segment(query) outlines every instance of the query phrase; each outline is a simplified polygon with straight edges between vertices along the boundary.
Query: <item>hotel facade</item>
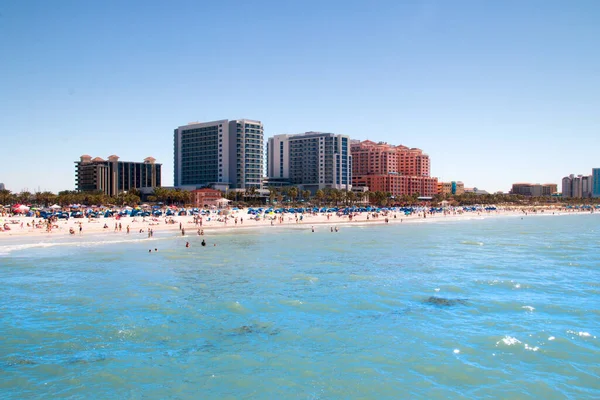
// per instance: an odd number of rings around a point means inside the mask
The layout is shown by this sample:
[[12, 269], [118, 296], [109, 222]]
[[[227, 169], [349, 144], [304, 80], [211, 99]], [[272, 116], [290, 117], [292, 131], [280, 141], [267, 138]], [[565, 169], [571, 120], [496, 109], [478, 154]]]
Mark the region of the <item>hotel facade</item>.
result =
[[441, 195], [461, 195], [465, 193], [464, 183], [459, 181], [452, 181], [450, 182], [438, 182], [437, 187], [437, 193]]
[[264, 139], [263, 124], [259, 121], [243, 119], [237, 120], [221, 120], [209, 122], [194, 122], [174, 129], [174, 187], [200, 187], [213, 186], [226, 190], [230, 188], [244, 189], [252, 187], [260, 188], [263, 174], [263, 157]]
[[370, 191], [390, 192], [393, 196], [412, 195], [416, 193], [423, 197], [431, 197], [438, 193], [438, 185], [437, 178], [430, 177], [430, 161], [429, 156], [419, 149], [400, 145], [396, 146], [381, 142], [377, 143], [368, 140], [364, 141], [353, 141], [351, 145], [352, 161], [352, 185], [357, 186], [368, 186]]
[[348, 191], [352, 189], [352, 158], [350, 148], [350, 138], [345, 135], [317, 132], [308, 132], [300, 134], [286, 134], [276, 135], [268, 139], [267, 148], [267, 175], [270, 181], [287, 181], [291, 185], [298, 186], [303, 190], [309, 190], [314, 194], [317, 190], [329, 188]]
[[516, 183], [512, 185], [511, 195], [512, 194], [528, 196], [537, 197], [551, 196], [557, 193], [557, 184], [542, 184], [520, 183]]
[[600, 168], [594, 168], [592, 171], [592, 196], [595, 198], [600, 198]]
[[145, 187], [161, 187], [161, 164], [155, 163], [155, 159], [151, 157], [145, 158], [143, 162], [129, 162], [119, 161], [119, 157], [115, 155], [110, 155], [106, 161], [99, 157], [93, 158], [88, 155], [82, 155], [79, 161], [75, 162], [76, 170], [75, 176], [76, 190], [84, 192], [93, 191], [101, 191], [110, 196], [114, 196], [121, 192], [126, 192], [133, 188], [139, 189]]
[[589, 198], [593, 197], [594, 187], [594, 175], [580, 175], [576, 176], [572, 174], [562, 179], [562, 198]]

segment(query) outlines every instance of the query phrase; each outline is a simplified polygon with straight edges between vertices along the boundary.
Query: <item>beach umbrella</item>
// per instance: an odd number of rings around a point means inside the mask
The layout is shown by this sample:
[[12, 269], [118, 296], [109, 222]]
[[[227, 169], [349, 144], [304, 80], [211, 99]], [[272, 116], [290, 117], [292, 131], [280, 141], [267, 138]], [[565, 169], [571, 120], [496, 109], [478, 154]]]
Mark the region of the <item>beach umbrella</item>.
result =
[[20, 205], [17, 207], [15, 207], [15, 210], [19, 212], [24, 213], [30, 210], [30, 208], [28, 206], [24, 205]]
[[56, 204], [53, 205], [49, 207], [49, 208], [54, 210], [59, 209], [62, 207]]

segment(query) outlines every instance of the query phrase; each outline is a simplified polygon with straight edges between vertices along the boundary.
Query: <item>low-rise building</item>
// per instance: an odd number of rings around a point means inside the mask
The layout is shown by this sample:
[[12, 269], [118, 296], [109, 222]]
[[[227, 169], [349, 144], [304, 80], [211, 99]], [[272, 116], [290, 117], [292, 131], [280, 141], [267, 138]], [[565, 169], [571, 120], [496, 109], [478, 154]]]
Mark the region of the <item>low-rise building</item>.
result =
[[192, 195], [192, 202], [194, 206], [200, 208], [220, 205], [224, 199], [221, 191], [213, 189], [207, 188], [203, 188], [201, 189], [197, 189], [190, 192]]
[[542, 184], [520, 183], [516, 183], [512, 185], [511, 194], [521, 195], [535, 197], [551, 196], [557, 192], [557, 185], [552, 183], [548, 184]]
[[450, 182], [438, 182], [437, 187], [437, 193], [443, 195], [461, 195], [465, 193], [464, 183], [459, 181], [452, 181]]
[[357, 187], [366, 186], [373, 192], [377, 191], [390, 193], [394, 196], [411, 195], [417, 193], [421, 196], [431, 197], [437, 193], [437, 178], [388, 174], [390, 175], [364, 175], [354, 180]]
[[471, 193], [477, 195], [486, 195], [490, 194], [488, 191], [479, 189], [475, 187], [473, 188], [466, 188], [464, 189], [465, 193]]

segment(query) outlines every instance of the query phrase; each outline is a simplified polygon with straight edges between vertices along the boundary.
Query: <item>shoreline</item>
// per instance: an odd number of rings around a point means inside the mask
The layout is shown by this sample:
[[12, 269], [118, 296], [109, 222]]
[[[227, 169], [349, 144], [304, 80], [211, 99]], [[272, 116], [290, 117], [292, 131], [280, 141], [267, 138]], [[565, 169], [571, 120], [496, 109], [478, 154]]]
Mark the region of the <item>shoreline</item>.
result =
[[[516, 217], [543, 216], [554, 217], [573, 215], [597, 214], [597, 212], [583, 211], [559, 211], [555, 209], [544, 209], [545, 212], [530, 212], [526, 214], [520, 210], [500, 210], [495, 211], [477, 212], [466, 212], [454, 214], [433, 214], [423, 218], [422, 214], [404, 215], [397, 213], [394, 219], [394, 212], [387, 216], [381, 216], [367, 219], [367, 213], [358, 214], [351, 222], [347, 216], [342, 216], [321, 214], [315, 215], [304, 215], [303, 219], [296, 222], [295, 214], [284, 214], [284, 222], [279, 222], [281, 215], [276, 213], [276, 221], [262, 218], [258, 221], [251, 219], [246, 210], [241, 210], [230, 217], [227, 224], [218, 220], [203, 221], [202, 226], [194, 225], [193, 216], [181, 216], [173, 217], [174, 223], [165, 223], [165, 217], [161, 217], [158, 222], [152, 219], [144, 221], [127, 217], [117, 220], [113, 217], [99, 219], [91, 222], [86, 219], [76, 219], [72, 218], [67, 221], [61, 220], [57, 222], [58, 228], [49, 233], [40, 228], [26, 227], [35, 218], [29, 217], [6, 218], [19, 222], [10, 226], [14, 228], [7, 232], [0, 232], [0, 255], [6, 255], [1, 246], [9, 246], [9, 251], [35, 247], [47, 247], [55, 245], [70, 245], [100, 243], [142, 242], [168, 238], [177, 238], [186, 239], [206, 237], [213, 234], [257, 231], [268, 234], [270, 230], [278, 231], [282, 229], [305, 230], [314, 228], [316, 232], [338, 228], [378, 226], [387, 225], [457, 222], [480, 219], [494, 219]], [[152, 229], [157, 237], [148, 237], [148, 229]], [[120, 222], [122, 227], [120, 232], [113, 227]], [[185, 231], [185, 235], [180, 234], [179, 223]], [[69, 234], [69, 228], [73, 228], [76, 234]], [[130, 233], [126, 233], [126, 225], [130, 225]], [[77, 232], [81, 221], [82, 233]], [[234, 222], [236, 215], [239, 220], [237, 226]], [[204, 230], [203, 235], [198, 234], [198, 230]], [[109, 228], [105, 229], [105, 223]]]

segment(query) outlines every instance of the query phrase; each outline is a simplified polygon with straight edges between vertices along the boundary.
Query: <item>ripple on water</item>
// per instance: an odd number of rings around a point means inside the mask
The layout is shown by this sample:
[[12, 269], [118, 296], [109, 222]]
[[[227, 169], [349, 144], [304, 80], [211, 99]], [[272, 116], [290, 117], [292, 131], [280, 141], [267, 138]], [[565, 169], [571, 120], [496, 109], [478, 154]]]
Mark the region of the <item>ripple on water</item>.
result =
[[344, 226], [341, 234], [310, 235], [304, 230], [278, 230], [279, 234], [267, 234], [263, 231], [214, 234], [217, 250], [193, 246], [183, 253], [180, 238], [159, 237], [151, 243], [161, 251], [149, 255], [146, 241], [81, 245], [62, 245], [11, 250], [10, 257], [3, 257], [0, 278], [0, 365], [7, 379], [0, 379], [0, 390], [9, 398], [26, 398], [42, 391], [47, 397], [134, 398], [197, 398], [199, 390], [213, 398], [397, 398], [399, 393], [412, 398], [519, 398], [527, 395], [542, 398], [597, 398], [600, 373], [597, 331], [600, 310], [593, 301], [600, 281], [593, 231], [600, 231], [600, 219], [572, 216], [561, 218], [501, 218], [439, 224], [403, 224], [357, 228]]

